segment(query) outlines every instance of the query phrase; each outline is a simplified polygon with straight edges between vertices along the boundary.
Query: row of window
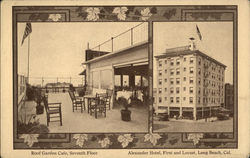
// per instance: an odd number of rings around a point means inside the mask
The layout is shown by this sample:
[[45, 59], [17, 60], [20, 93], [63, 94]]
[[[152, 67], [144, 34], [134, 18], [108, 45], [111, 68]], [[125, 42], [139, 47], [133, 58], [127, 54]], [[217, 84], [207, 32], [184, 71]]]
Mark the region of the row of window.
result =
[[[194, 68], [193, 67], [189, 67], [189, 73], [192, 74], [194, 73]], [[176, 68], [176, 75], [180, 75], [180, 68]], [[170, 69], [170, 75], [174, 75], [175, 70], [174, 69]], [[158, 74], [160, 75], [158, 76], [162, 76], [162, 70], [159, 70]], [[201, 74], [201, 70], [199, 67], [198, 72], [199, 76]], [[184, 73], [186, 71], [186, 67], [184, 67], [183, 69]], [[167, 69], [163, 70], [165, 71], [165, 74], [167, 74]]]
[[[223, 91], [210, 89], [203, 89], [203, 94], [205, 95], [209, 95], [211, 94], [213, 96], [218, 96], [216, 95], [220, 96], [223, 96]], [[193, 87], [189, 87], [189, 93], [192, 94], [194, 93], [194, 89]], [[177, 95], [178, 94], [180, 93], [180, 87], [176, 87], [175, 90]], [[171, 87], [170, 89], [170, 93], [173, 94], [174, 92], [174, 87]], [[201, 94], [201, 89], [202, 88], [198, 87], [198, 95]], [[158, 91], [159, 94], [163, 93], [162, 92], [162, 88], [159, 88]], [[183, 91], [186, 91], [186, 87], [183, 87]], [[164, 88], [164, 92], [167, 92], [167, 88]]]
[[[194, 92], [193, 87], [189, 87], [189, 93], [193, 94], [192, 93]], [[180, 87], [176, 87], [176, 93], [179, 94], [180, 92]], [[174, 89], [172, 86], [170, 89], [170, 93], [173, 94], [174, 93]], [[163, 93], [162, 92], [162, 88], [159, 88], [158, 91], [159, 94]], [[186, 87], [183, 87], [183, 91], [186, 91]], [[199, 87], [198, 94], [200, 94], [200, 90], [201, 91]], [[167, 88], [165, 88], [164, 91], [167, 92]]]
[[[180, 65], [180, 59], [179, 58], [175, 59], [177, 60], [171, 59], [170, 64], [172, 67], [174, 64], [175, 61], [176, 63], [176, 65]], [[194, 58], [192, 57], [189, 58], [189, 62], [191, 65], [194, 61]], [[162, 65], [162, 61], [160, 60], [158, 63], [160, 68]], [[169, 63], [167, 61], [167, 59], [164, 60], [165, 64]], [[186, 62], [186, 57], [185, 58], [184, 56], [183, 61]]]
[[[218, 103], [223, 103], [223, 98], [206, 98], [204, 97], [203, 99], [203, 103], [215, 103], [213, 104]], [[175, 97], [175, 103], [180, 103], [180, 97]], [[193, 97], [189, 97], [189, 103], [192, 104], [193, 102]], [[174, 103], [174, 97], [170, 97], [170, 103]], [[198, 97], [198, 104], [202, 103], [201, 102], [201, 97]], [[159, 97], [159, 103], [162, 103], [162, 99], [163, 98]], [[186, 101], [186, 97], [183, 97], [183, 101]], [[167, 97], [164, 97], [164, 100], [167, 101]]]
[[[189, 77], [189, 82], [191, 85], [194, 81], [193, 77]], [[174, 82], [174, 78], [170, 78], [170, 84], [172, 84], [173, 86]], [[180, 78], [176, 78], [176, 84], [180, 84]], [[159, 85], [162, 85], [162, 79], [159, 79], [158, 82]], [[183, 81], [186, 81], [186, 77], [183, 77]], [[165, 83], [167, 82], [167, 78], [164, 79]], [[199, 77], [198, 82], [200, 85], [200, 79]]]
[[212, 62], [205, 61], [204, 66], [204, 68], [207, 68], [211, 66], [212, 71], [215, 72], [216, 72], [216, 69], [218, 73], [223, 75], [224, 73], [224, 68], [218, 65], [217, 67], [216, 65], [211, 63]]

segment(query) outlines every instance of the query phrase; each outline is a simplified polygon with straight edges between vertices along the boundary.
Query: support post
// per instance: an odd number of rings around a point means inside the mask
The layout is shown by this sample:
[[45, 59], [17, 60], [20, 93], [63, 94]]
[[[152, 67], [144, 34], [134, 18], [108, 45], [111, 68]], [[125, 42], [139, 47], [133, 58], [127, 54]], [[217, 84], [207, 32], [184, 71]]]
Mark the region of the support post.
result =
[[183, 113], [182, 107], [180, 107], [180, 109], [179, 116], [182, 117]]
[[111, 37], [111, 49], [113, 53], [113, 39], [115, 38]]
[[193, 109], [193, 120], [197, 120], [197, 111], [195, 106]]
[[131, 28], [131, 47], [133, 44], [133, 28]]
[[204, 117], [204, 107], [202, 107], [202, 120]]

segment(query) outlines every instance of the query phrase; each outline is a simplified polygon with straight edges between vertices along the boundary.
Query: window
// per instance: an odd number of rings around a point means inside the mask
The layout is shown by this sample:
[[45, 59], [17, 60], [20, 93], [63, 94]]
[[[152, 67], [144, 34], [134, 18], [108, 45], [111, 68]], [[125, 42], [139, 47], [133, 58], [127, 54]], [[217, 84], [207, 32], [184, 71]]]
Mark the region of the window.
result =
[[165, 92], [167, 92], [167, 88], [165, 88]]
[[160, 95], [162, 93], [162, 89], [160, 87], [158, 91], [159, 93]]
[[171, 94], [174, 93], [174, 88], [172, 87], [171, 86], [170, 91]]
[[201, 58], [199, 58], [198, 64], [201, 65]]
[[167, 82], [167, 78], [166, 77], [164, 81]]
[[162, 70], [159, 70], [159, 76], [163, 75], [162, 74]]
[[183, 58], [184, 62], [186, 61], [186, 57]]
[[200, 97], [198, 97], [198, 104], [200, 104]]
[[200, 86], [201, 82], [201, 79], [199, 77], [198, 79], [198, 83]]
[[189, 103], [191, 103], [192, 105], [193, 101], [193, 97], [190, 97], [189, 99]]
[[199, 67], [198, 71], [198, 74], [201, 75], [201, 69]]
[[165, 73], [167, 73], [167, 69], [165, 69]]
[[183, 101], [187, 100], [186, 99], [186, 97], [183, 97]]
[[162, 85], [162, 79], [159, 79], [159, 85]]
[[180, 58], [176, 59], [176, 65], [179, 65], [180, 63], [180, 59], [178, 59]]
[[180, 84], [180, 78], [176, 78], [176, 84]]
[[183, 80], [186, 81], [186, 77], [184, 77]]
[[193, 74], [193, 70], [194, 72], [193, 67], [188, 68], [190, 69], [190, 73]]
[[170, 72], [171, 75], [174, 75], [174, 69], [171, 69]]
[[115, 75], [115, 86], [121, 86], [121, 75]]
[[176, 89], [176, 90], [177, 95], [180, 91], [180, 88], [178, 86]]
[[174, 98], [172, 97], [170, 97], [170, 103], [173, 103], [174, 102]]
[[165, 60], [165, 64], [167, 64], [167, 60]]
[[180, 73], [180, 68], [177, 68], [176, 71], [176, 75], [179, 75]]
[[190, 63], [193, 63], [194, 60], [193, 57], [190, 57]]
[[193, 93], [193, 87], [190, 87], [189, 89], [189, 93]]
[[186, 67], [184, 67], [183, 69], [184, 73], [186, 71]]
[[99, 71], [95, 71], [91, 73], [93, 73], [92, 84], [93, 82], [93, 88], [99, 88], [100, 75]]
[[174, 84], [174, 79], [172, 77], [170, 80], [170, 84]]
[[159, 98], [159, 103], [163, 102], [162, 101], [162, 98], [160, 96]]
[[159, 67], [163, 66], [162, 65], [162, 61], [159, 61]]
[[191, 85], [193, 82], [193, 77], [188, 78], [191, 80], [189, 80]]
[[167, 97], [164, 97], [165, 101], [167, 101]]
[[180, 98], [178, 97], [176, 97], [176, 103], [179, 103], [180, 102]]
[[171, 59], [171, 61], [170, 65], [173, 66], [174, 64], [174, 59]]
[[183, 87], [183, 91], [186, 91], [186, 87]]
[[201, 92], [201, 89], [199, 87], [198, 94], [202, 93]]

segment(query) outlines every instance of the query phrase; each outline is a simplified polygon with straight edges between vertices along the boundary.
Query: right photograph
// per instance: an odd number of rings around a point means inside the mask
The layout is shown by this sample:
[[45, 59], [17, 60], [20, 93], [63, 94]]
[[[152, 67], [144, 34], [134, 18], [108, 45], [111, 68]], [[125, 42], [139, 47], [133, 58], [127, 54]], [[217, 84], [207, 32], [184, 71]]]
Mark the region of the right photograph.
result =
[[232, 22], [153, 22], [153, 96], [154, 100], [153, 107], [153, 132], [233, 132], [235, 113], [234, 95], [233, 64], [233, 43], [234, 39], [233, 34], [234, 29]]

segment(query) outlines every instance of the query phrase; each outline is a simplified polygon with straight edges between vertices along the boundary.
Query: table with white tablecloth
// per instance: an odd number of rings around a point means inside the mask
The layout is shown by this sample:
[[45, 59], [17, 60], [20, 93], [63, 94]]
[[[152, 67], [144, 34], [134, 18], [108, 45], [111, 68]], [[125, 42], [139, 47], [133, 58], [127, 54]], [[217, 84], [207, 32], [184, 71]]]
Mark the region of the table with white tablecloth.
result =
[[117, 101], [119, 97], [125, 97], [123, 98], [127, 99], [129, 105], [131, 102], [131, 98], [135, 98], [135, 97], [140, 100], [143, 101], [143, 94], [141, 90], [137, 90], [139, 91], [117, 91], [116, 95], [116, 99]]

